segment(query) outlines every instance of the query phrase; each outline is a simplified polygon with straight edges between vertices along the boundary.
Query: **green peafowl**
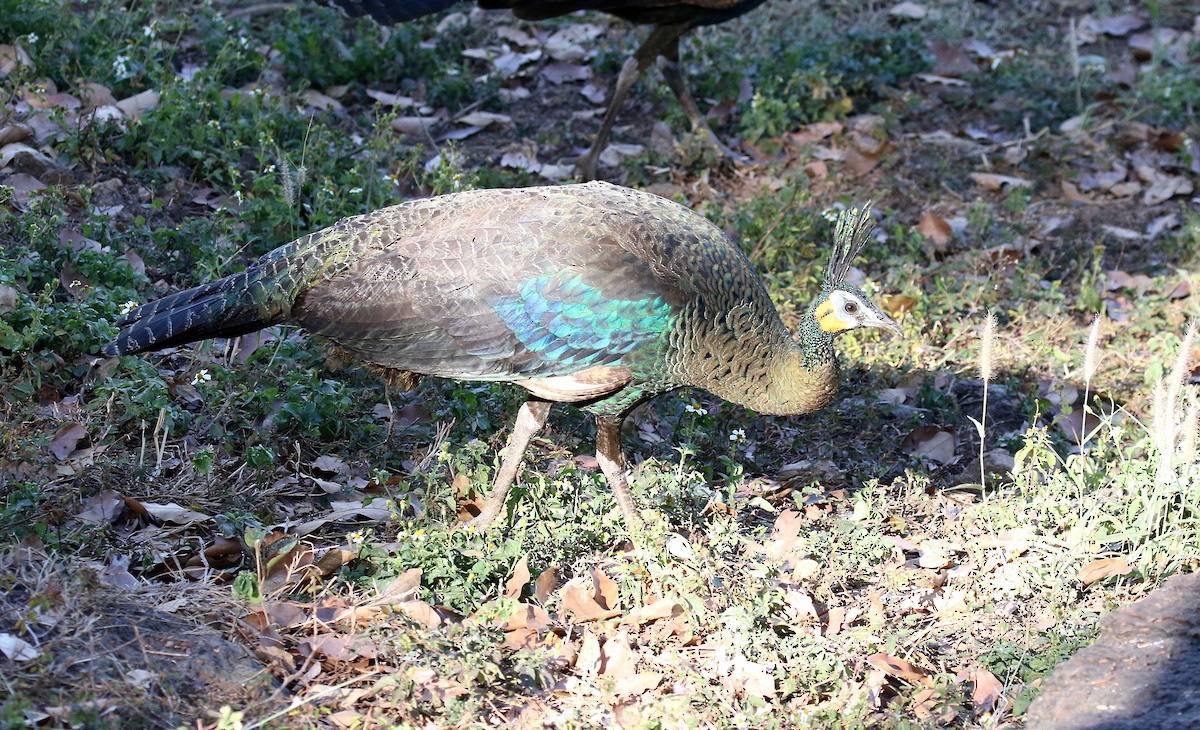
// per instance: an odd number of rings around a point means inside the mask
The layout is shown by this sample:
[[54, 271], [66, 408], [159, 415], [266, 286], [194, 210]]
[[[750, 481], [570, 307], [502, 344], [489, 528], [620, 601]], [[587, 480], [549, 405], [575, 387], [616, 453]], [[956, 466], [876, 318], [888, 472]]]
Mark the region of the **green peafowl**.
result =
[[873, 227], [868, 209], [844, 211], [836, 225], [835, 246], [819, 296], [801, 317], [795, 337], [787, 331], [751, 263], [717, 226], [688, 208], [652, 194], [597, 182], [559, 187], [471, 191], [418, 200], [351, 217], [273, 250], [239, 273], [137, 307], [117, 322], [122, 331], [103, 351], [112, 356], [164, 348], [215, 337], [233, 337], [276, 324], [294, 323], [327, 341], [336, 354], [384, 371], [411, 389], [423, 375], [465, 380], [512, 382], [526, 389], [531, 397], [521, 406], [494, 486], [474, 524], [486, 527], [502, 513], [531, 437], [544, 425], [553, 402], [569, 402], [596, 416], [597, 460], [632, 533], [638, 518], [627, 483], [620, 434], [623, 419], [637, 404], [674, 389], [691, 385], [761, 413], [791, 415], [812, 412], [830, 403], [840, 382], [833, 344], [835, 334], [859, 327], [877, 327], [899, 333], [899, 327], [845, 277]]
[[[695, 132], [701, 135], [707, 144], [725, 156], [735, 160], [743, 157], [720, 142], [708, 125], [703, 114], [684, 82], [678, 66], [680, 37], [696, 27], [722, 23], [756, 8], [766, 0], [478, 0], [479, 7], [487, 9], [510, 9], [516, 17], [527, 20], [542, 20], [585, 10], [598, 10], [634, 23], [653, 25], [654, 29], [624, 65], [615, 83], [599, 130], [590, 148], [577, 162], [577, 170], [582, 178], [589, 180], [596, 178], [596, 166], [625, 97], [644, 70], [660, 56], [664, 59], [663, 76], [679, 101]], [[369, 15], [378, 23], [391, 24], [408, 21], [449, 8], [459, 0], [327, 0], [353, 16]]]

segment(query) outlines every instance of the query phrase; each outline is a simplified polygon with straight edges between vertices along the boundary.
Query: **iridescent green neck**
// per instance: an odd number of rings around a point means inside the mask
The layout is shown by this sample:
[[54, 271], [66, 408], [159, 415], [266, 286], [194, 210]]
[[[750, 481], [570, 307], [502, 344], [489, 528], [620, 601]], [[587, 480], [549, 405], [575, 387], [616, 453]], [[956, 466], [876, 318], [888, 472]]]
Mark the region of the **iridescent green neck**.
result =
[[822, 296], [817, 298], [802, 317], [797, 327], [797, 338], [802, 350], [804, 365], [806, 369], [813, 370], [823, 367], [834, 361], [833, 335], [821, 329], [814, 315], [814, 311], [818, 305], [826, 297]]

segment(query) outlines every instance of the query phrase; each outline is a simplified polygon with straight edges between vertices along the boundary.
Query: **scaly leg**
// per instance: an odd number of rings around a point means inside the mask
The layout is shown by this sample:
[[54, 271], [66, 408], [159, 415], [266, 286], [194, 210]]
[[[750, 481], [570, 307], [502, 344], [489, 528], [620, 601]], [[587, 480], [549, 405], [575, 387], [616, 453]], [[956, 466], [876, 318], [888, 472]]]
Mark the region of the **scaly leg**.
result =
[[676, 96], [692, 125], [693, 131], [702, 137], [707, 144], [723, 156], [738, 162], [747, 162], [748, 158], [736, 152], [721, 142], [708, 125], [706, 118], [699, 108], [694, 98], [684, 83], [679, 67], [678, 56], [678, 37], [675, 43], [662, 53], [665, 62], [661, 68], [664, 78]]
[[620, 440], [620, 430], [623, 419], [605, 419], [597, 416], [597, 460], [622, 512], [629, 535], [636, 543], [640, 522], [626, 478], [626, 466]]
[[479, 515], [467, 522], [462, 526], [482, 529], [489, 527], [503, 511], [509, 493], [514, 482], [530, 440], [545, 424], [552, 404], [548, 401], [530, 400], [521, 406], [507, 446], [503, 460], [490, 492]]
[[656, 26], [634, 55], [625, 62], [616, 82], [603, 119], [601, 127], [591, 147], [577, 162], [577, 176], [586, 181], [595, 179], [598, 157], [604, 149], [617, 115], [630, 89], [647, 67], [658, 57], [673, 48], [677, 57], [678, 38], [689, 28], [687, 24]]

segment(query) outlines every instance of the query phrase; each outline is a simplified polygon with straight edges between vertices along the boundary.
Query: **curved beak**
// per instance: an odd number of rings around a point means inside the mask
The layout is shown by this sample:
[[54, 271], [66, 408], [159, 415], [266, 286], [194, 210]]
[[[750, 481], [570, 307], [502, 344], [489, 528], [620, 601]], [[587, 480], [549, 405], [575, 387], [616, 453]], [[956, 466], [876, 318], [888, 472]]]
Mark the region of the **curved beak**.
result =
[[884, 329], [892, 333], [897, 336], [903, 336], [902, 330], [898, 323], [881, 311], [876, 308], [872, 308], [861, 321], [862, 326]]

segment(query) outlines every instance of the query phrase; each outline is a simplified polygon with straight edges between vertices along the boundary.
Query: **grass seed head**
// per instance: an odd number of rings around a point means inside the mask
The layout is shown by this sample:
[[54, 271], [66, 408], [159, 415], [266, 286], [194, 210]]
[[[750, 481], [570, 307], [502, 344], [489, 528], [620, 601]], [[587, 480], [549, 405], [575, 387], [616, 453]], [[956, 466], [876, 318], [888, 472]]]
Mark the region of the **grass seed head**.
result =
[[994, 372], [994, 344], [996, 329], [996, 317], [990, 310], [986, 316], [980, 334], [981, 344], [979, 366], [981, 378], [986, 382], [992, 379]]

